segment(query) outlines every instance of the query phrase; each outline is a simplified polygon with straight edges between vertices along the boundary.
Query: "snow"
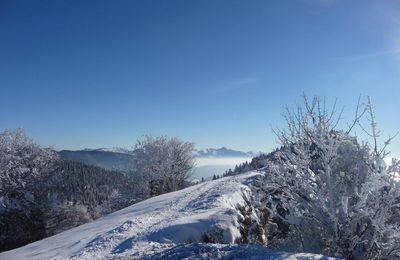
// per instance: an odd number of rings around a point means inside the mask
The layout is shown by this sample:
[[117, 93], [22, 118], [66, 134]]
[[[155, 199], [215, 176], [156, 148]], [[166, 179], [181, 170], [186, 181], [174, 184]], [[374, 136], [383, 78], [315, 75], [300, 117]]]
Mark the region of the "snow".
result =
[[[9, 259], [113, 259], [127, 258], [131, 259], [154, 258], [170, 259], [215, 258], [225, 257], [243, 259], [273, 258], [278, 259], [329, 259], [321, 256], [308, 254], [294, 254], [272, 251], [260, 246], [252, 245], [232, 245], [240, 235], [238, 219], [240, 214], [236, 207], [245, 205], [246, 201], [250, 199], [251, 191], [247, 185], [258, 172], [250, 172], [242, 175], [223, 178], [218, 180], [205, 182], [179, 191], [158, 196], [136, 204], [87, 224], [72, 229], [59, 234], [10, 251], [0, 253], [0, 259], [4, 260]], [[201, 244], [204, 234], [218, 235], [221, 230], [220, 244]]]
[[185, 245], [178, 245], [159, 253], [151, 255], [150, 257], [144, 257], [144, 259], [245, 259], [262, 260], [269, 259], [281, 259], [292, 260], [299, 259], [306, 260], [322, 259], [327, 260], [332, 258], [306, 253], [298, 253], [296, 254], [279, 251], [274, 251], [258, 245], [237, 245], [215, 244], [187, 244]]

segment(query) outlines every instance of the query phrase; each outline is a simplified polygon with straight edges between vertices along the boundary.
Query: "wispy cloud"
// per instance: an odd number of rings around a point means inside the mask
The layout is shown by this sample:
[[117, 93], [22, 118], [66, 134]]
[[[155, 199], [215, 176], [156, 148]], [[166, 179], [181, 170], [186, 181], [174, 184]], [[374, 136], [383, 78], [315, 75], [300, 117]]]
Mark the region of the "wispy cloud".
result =
[[259, 78], [251, 77], [242, 77], [244, 78], [239, 78], [235, 80], [229, 82], [225, 84], [218, 86], [215, 89], [214, 87], [215, 92], [221, 93], [222, 92], [227, 92], [233, 90], [251, 87], [255, 86], [260, 80]]
[[400, 45], [400, 36], [395, 36], [394, 39], [394, 43], [397, 47], [398, 46]]
[[245, 85], [254, 84], [258, 82], [258, 79], [256, 78], [249, 77], [247, 78], [242, 78], [238, 79], [235, 81], [231, 82], [231, 85], [236, 86], [241, 86]]
[[388, 44], [390, 44], [396, 48], [400, 48], [400, 1], [375, 1], [374, 6], [374, 14], [376, 14], [379, 19], [381, 29], [384, 33], [384, 37], [389, 40]]
[[355, 62], [359, 61], [376, 59], [400, 55], [400, 47], [399, 49], [395, 49], [380, 51], [375, 52], [367, 53], [362, 54], [348, 57], [343, 59], [346, 62]]

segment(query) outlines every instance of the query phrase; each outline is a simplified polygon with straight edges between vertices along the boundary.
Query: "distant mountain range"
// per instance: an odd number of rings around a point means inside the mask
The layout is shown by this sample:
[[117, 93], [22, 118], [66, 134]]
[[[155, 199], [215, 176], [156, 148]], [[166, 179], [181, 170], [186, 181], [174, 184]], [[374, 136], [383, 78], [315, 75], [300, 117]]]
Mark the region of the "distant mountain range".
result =
[[[128, 170], [132, 168], [133, 150], [122, 148], [116, 147], [114, 148], [84, 149], [75, 151], [65, 150], [58, 152], [61, 157], [68, 160], [77, 161], [85, 164], [98, 166], [107, 169]], [[249, 158], [257, 156], [260, 153], [249, 152], [245, 152], [229, 149], [224, 147], [216, 149], [212, 148], [200, 150], [196, 150], [194, 154], [196, 158], [226, 158], [249, 157]]]
[[[258, 155], [262, 153], [260, 152], [246, 152], [225, 148], [227, 147], [223, 147], [221, 148], [208, 148], [201, 150], [195, 150], [194, 153], [195, 157], [253, 157]], [[125, 148], [118, 147], [114, 147], [112, 148], [106, 148], [90, 149], [78, 150], [80, 153], [80, 151], [91, 152], [110, 152], [115, 153], [130, 154], [134, 154], [134, 150], [130, 150]]]
[[133, 154], [134, 152], [134, 150], [130, 150], [126, 148], [116, 147], [112, 147], [114, 148], [106, 148], [90, 149], [85, 149], [85, 151], [96, 151], [109, 152], [118, 153], [129, 154]]
[[205, 157], [253, 157], [258, 155], [259, 153], [250, 152], [246, 152], [229, 149], [225, 147], [224, 147], [216, 149], [214, 148], [209, 148], [201, 150], [196, 150], [195, 152], [195, 156], [200, 158]]

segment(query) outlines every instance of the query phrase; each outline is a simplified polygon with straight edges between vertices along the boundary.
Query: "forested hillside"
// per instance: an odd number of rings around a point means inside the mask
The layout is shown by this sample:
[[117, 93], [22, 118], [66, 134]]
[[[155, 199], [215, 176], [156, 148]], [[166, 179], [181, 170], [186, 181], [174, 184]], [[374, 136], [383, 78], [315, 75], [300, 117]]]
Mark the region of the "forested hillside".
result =
[[97, 150], [89, 150], [73, 151], [63, 150], [58, 153], [62, 159], [80, 162], [85, 164], [90, 165], [96, 166], [111, 170], [115, 170], [128, 171], [132, 170], [134, 157], [130, 154], [121, 153], [117, 152], [101, 151]]

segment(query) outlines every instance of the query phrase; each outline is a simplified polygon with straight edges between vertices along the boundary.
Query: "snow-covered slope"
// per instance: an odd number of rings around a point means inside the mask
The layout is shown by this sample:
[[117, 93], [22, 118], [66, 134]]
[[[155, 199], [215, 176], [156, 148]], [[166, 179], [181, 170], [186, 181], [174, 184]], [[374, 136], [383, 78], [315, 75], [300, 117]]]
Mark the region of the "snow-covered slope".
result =
[[[239, 225], [240, 213], [236, 210], [238, 206], [244, 206], [251, 196], [251, 191], [247, 185], [257, 173], [251, 172], [243, 175], [224, 178], [214, 181], [204, 182], [186, 189], [152, 198], [101, 218], [95, 221], [23, 247], [0, 254], [0, 259], [132, 259], [147, 258], [178, 259], [202, 257], [209, 258], [234, 257], [240, 259], [252, 257], [256, 258], [293, 259], [308, 257], [307, 259], [321, 259], [321, 256], [306, 254], [293, 254], [271, 251], [260, 246], [250, 245], [232, 245], [240, 235]], [[213, 236], [218, 238], [219, 242], [225, 244], [203, 244], [205, 237], [212, 238]]]

